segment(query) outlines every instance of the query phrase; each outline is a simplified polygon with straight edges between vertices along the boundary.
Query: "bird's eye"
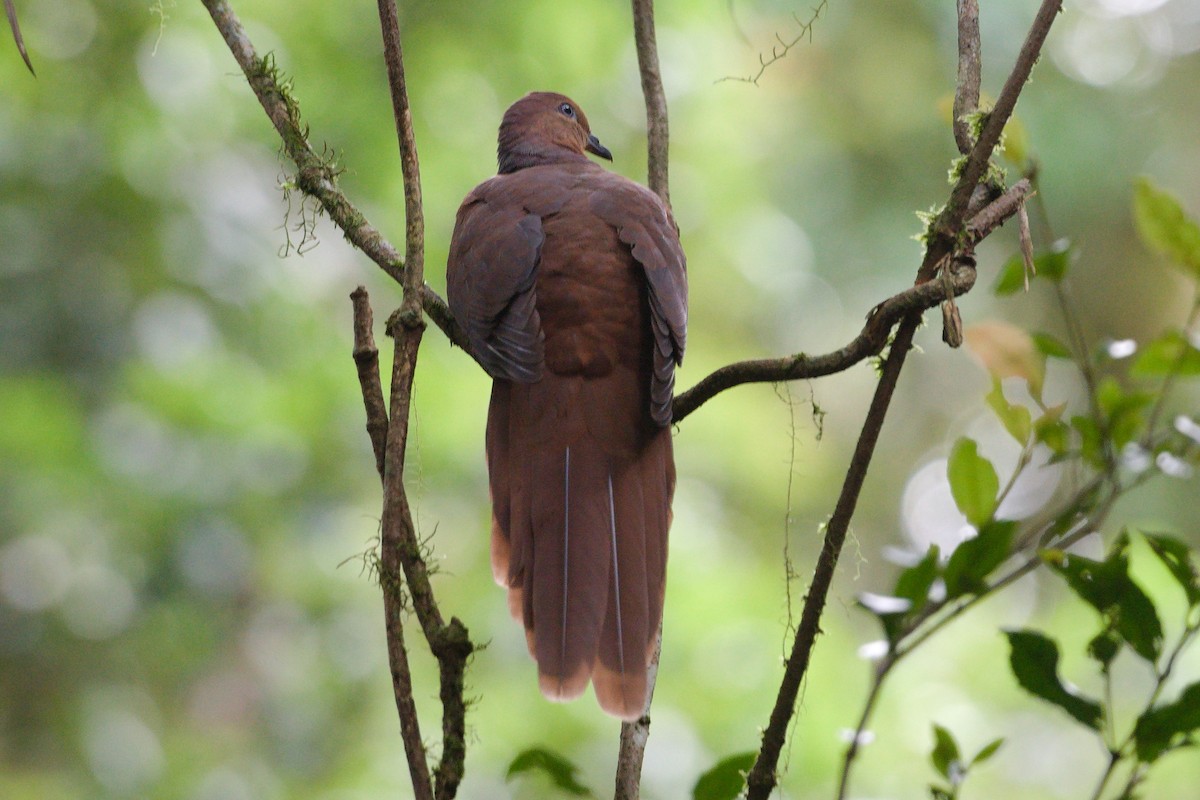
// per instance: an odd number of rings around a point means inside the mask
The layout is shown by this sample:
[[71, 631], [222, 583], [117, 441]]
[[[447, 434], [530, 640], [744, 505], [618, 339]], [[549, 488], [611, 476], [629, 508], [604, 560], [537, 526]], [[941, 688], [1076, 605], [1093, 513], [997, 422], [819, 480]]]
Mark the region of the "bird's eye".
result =
[[568, 103], [564, 103], [560, 105], [559, 110], [560, 112], [569, 118], [573, 119], [576, 117], [576, 113], [573, 107]]

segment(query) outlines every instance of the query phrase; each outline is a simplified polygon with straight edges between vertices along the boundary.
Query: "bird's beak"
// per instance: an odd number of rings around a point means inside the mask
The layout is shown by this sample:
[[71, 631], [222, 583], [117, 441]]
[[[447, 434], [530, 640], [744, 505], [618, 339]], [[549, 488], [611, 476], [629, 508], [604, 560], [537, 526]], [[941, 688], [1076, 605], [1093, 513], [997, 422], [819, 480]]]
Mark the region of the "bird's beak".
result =
[[606, 160], [612, 161], [613, 157], [611, 152], [599, 142], [598, 138], [593, 134], [589, 134], [585, 149], [590, 152]]

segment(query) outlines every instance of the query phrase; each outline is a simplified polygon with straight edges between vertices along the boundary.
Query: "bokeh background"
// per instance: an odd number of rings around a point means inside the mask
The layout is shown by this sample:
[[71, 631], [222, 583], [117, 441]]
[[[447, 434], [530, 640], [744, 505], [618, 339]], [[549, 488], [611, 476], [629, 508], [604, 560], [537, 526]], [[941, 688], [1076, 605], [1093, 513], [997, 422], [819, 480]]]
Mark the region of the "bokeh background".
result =
[[[290, 175], [274, 134], [199, 2], [16, 1], [38, 77], [27, 74], [10, 42], [0, 41], [0, 790], [4, 798], [354, 799], [409, 795], [386, 664], [379, 592], [362, 566], [378, 532], [379, 495], [352, 362], [349, 291], [366, 283], [381, 321], [398, 302], [399, 290], [324, 221], [279, 186]], [[672, 194], [691, 273], [691, 329], [681, 388], [732, 359], [837, 348], [857, 332], [869, 307], [910, 284], [919, 258], [917, 211], [944, 201], [953, 149], [946, 108], [954, 77], [954, 2], [831, 0], [806, 41], [752, 84], [719, 79], [753, 74], [777, 34], [791, 40], [811, 4], [761, 0], [665, 0], [658, 4], [658, 35], [671, 114]], [[705, 406], [676, 431], [679, 471], [661, 674], [644, 777], [647, 797], [680, 798], [716, 759], [756, 747], [779, 680], [788, 622], [799, 601], [875, 378], [866, 363], [838, 376], [787, 387], [740, 387]], [[1200, 3], [1195, 0], [1069, 1], [1017, 110], [1040, 171], [1050, 229], [1034, 224], [1039, 247], [1067, 235], [1079, 248], [1070, 283], [1091, 341], [1150, 338], [1183, 318], [1193, 287], [1139, 247], [1129, 213], [1132, 177], [1146, 173], [1200, 213]], [[626, 176], [644, 177], [644, 118], [627, 4], [589, 0], [492, 3], [428, 0], [400, 5], [424, 186], [430, 283], [443, 290], [442, 267], [458, 201], [494, 169], [494, 132], [506, 104], [533, 88], [572, 94]], [[487, 646], [472, 661], [466, 798], [543, 797], [551, 792], [539, 779], [504, 780], [508, 761], [524, 747], [550, 746], [571, 759], [601, 796], [610, 790], [618, 727], [589, 698], [562, 707], [542, 701], [520, 633], [488, 571], [483, 432], [489, 381], [433, 328], [421, 355], [410, 458], [411, 498], [437, 560], [439, 601]], [[932, 721], [950, 727], [968, 752], [1001, 735], [1008, 743], [966, 788], [970, 797], [1075, 798], [1090, 794], [1106, 755], [1063, 714], [1022, 693], [1009, 674], [1001, 626], [1040, 626], [1067, 642], [1066, 675], [1098, 691], [1081, 651], [1095, 619], [1052, 580], [1026, 580], [986, 603], [901, 666], [883, 698], [853, 786], [856, 798], [926, 797]], [[855, 594], [887, 590], [896, 570], [882, 552], [962, 538], [942, 480], [949, 443], [967, 433], [1000, 465], [1015, 457], [981, 401], [989, 380], [967, 352], [946, 350], [931, 324], [906, 370], [859, 508], [789, 747], [782, 797], [828, 798], [869, 677], [857, 648], [879, 636]], [[315, 145], [338, 153], [345, 191], [395, 243], [403, 238], [402, 189], [373, 3], [237, 0], [255, 44], [291, 76]], [[1003, 230], [980, 251], [980, 286], [961, 303], [964, 318], [1061, 331], [1059, 315], [1044, 288], [998, 301], [986, 289], [1016, 246], [1014, 230]], [[1197, 482], [1160, 480], [1121, 503], [1111, 524], [1136, 520], [1200, 544]], [[1037, 3], [983, 3], [984, 90], [997, 93]], [[1146, 788], [1146, 797], [1189, 797], [1200, 779], [1200, 758], [1168, 756]], [[437, 733], [435, 670], [411, 637], [426, 736]], [[1050, 372], [1046, 400], [1078, 402], [1077, 380], [1061, 364]], [[1157, 599], [1177, 604], [1164, 573], [1142, 558], [1136, 575]], [[1145, 697], [1149, 679], [1130, 663], [1117, 682], [1130, 707]], [[1046, 469], [1024, 487], [1030, 505], [1070, 477]], [[1177, 686], [1200, 675], [1200, 651], [1181, 661]], [[1196, 386], [1183, 387], [1172, 407], [1195, 410]]]

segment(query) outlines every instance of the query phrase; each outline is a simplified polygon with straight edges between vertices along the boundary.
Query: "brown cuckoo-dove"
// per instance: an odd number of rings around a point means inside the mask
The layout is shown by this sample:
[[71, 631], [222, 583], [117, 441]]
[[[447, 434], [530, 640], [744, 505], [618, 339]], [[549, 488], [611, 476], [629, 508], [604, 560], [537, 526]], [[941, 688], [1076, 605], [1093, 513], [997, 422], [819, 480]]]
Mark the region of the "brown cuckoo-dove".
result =
[[499, 132], [499, 174], [472, 190], [459, 208], [447, 268], [449, 304], [479, 360], [494, 380], [487, 422], [486, 447], [492, 505], [491, 559], [495, 580], [507, 589], [510, 611], [523, 623], [543, 694], [555, 700], [574, 699], [592, 682], [602, 709], [625, 720], [642, 714], [648, 690], [647, 670], [663, 609], [668, 533], [675, 476], [670, 429], [674, 373], [685, 347], [687, 279], [677, 228], [666, 205], [651, 191], [590, 161], [585, 151], [611, 160], [576, 103], [561, 94], [537, 92], [520, 99], [506, 111]]

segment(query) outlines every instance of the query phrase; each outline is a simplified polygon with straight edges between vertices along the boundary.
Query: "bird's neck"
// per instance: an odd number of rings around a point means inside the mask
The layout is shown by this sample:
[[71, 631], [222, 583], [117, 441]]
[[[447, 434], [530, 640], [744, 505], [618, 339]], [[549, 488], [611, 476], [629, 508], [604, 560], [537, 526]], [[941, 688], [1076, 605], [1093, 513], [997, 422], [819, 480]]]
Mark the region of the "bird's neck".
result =
[[506, 147], [501, 147], [498, 152], [499, 174], [507, 174], [529, 167], [550, 164], [574, 162], [588, 162], [587, 157], [583, 154], [563, 146], [541, 142], [530, 142], [528, 143], [519, 143]]

